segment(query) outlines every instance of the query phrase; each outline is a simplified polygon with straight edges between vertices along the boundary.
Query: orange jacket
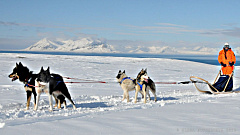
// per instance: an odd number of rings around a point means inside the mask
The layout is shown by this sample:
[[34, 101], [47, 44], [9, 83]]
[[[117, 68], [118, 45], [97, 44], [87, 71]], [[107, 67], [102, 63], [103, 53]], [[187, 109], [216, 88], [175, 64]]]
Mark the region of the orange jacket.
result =
[[219, 52], [218, 61], [220, 64], [222, 62], [223, 64], [230, 65], [228, 64], [234, 62], [235, 65], [236, 61], [236, 58], [234, 53], [230, 48], [229, 50], [225, 52], [224, 49]]

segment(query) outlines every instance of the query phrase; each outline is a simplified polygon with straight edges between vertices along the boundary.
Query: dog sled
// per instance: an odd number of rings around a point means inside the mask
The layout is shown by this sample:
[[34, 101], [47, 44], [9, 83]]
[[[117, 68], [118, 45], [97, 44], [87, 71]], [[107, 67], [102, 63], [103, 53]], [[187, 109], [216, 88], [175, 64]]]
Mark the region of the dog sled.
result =
[[220, 70], [216, 78], [215, 79], [213, 84], [210, 83], [206, 80], [199, 77], [193, 76], [190, 77], [190, 79], [198, 91], [202, 93], [211, 94], [225, 94], [236, 93], [240, 93], [240, 91], [233, 90], [233, 71], [231, 75], [222, 75]]

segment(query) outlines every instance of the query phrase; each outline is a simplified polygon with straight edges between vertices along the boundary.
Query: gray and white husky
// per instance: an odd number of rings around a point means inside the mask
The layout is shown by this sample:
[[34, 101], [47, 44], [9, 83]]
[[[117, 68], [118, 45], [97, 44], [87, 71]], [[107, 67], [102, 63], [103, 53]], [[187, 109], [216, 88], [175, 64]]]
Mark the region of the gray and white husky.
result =
[[[123, 90], [123, 98], [122, 100], [123, 102], [126, 98], [128, 103], [129, 101], [129, 91], [137, 90], [136, 89], [136, 79], [130, 77], [129, 78], [126, 74], [124, 69], [123, 73], [120, 69], [116, 77], [117, 81], [120, 85]], [[142, 95], [143, 95], [141, 91], [139, 91]]]
[[36, 106], [35, 106], [34, 110], [37, 110], [40, 96], [42, 92], [44, 92], [49, 96], [49, 100], [50, 110], [51, 112], [53, 110], [52, 101], [52, 95], [58, 99], [60, 105], [60, 102], [64, 102], [64, 109], [66, 109], [66, 105], [65, 96], [72, 104], [74, 109], [76, 109], [75, 105], [72, 100], [69, 92], [63, 80], [62, 76], [61, 76], [57, 74], [50, 74], [49, 68], [49, 66], [47, 70], [44, 70], [43, 67], [42, 67], [35, 81], [36, 90], [37, 96]]
[[155, 103], [157, 100], [156, 93], [156, 89], [155, 84], [150, 78], [147, 73], [147, 69], [143, 70], [145, 69], [142, 69], [137, 76], [136, 81], [137, 86], [136, 84], [135, 100], [134, 102], [136, 103], [137, 102], [137, 98], [138, 92], [142, 92], [141, 91], [143, 92], [144, 102], [145, 104], [146, 102], [146, 95], [148, 95], [149, 99], [150, 100], [151, 100], [149, 92], [150, 89], [151, 91], [154, 95], [154, 99]]

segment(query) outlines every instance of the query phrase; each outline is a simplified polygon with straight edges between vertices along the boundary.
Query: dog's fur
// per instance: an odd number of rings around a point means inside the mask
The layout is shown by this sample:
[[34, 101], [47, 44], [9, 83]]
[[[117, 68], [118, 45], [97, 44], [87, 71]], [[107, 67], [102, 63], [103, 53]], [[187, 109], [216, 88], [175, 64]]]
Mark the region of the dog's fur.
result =
[[[143, 70], [145, 69], [142, 69], [137, 76], [136, 80], [136, 84], [139, 84], [137, 85], [136, 85], [135, 100], [134, 102], [136, 103], [137, 102], [137, 98], [138, 92], [143, 91], [144, 101], [145, 104], [146, 102], [146, 95], [148, 95], [149, 96], [149, 100], [151, 100], [150, 97], [149, 90], [151, 90], [151, 91], [154, 95], [154, 99], [155, 103], [157, 100], [156, 93], [156, 89], [155, 84], [150, 78], [147, 73], [147, 69]], [[140, 86], [140, 85], [142, 85], [142, 91]]]
[[[128, 103], [129, 101], [129, 91], [132, 91], [136, 89], [136, 79], [130, 78], [126, 75], [125, 70], [122, 72], [120, 69], [116, 77], [117, 81], [120, 85], [123, 90], [123, 97], [122, 101], [124, 101], [126, 98]], [[142, 91], [140, 91], [140, 92], [143, 96]], [[130, 79], [125, 79], [128, 78]]]
[[21, 62], [18, 63], [20, 64], [16, 63], [16, 67], [14, 68], [12, 73], [9, 76], [10, 79], [11, 77], [13, 82], [14, 81], [18, 79], [19, 79], [19, 81], [24, 83], [24, 87], [26, 91], [27, 97], [27, 101], [26, 110], [28, 110], [30, 105], [31, 96], [33, 93], [34, 97], [34, 107], [36, 104], [36, 94], [37, 96], [35, 89], [34, 84], [35, 86], [35, 80], [37, 76], [37, 74], [32, 74], [34, 73], [27, 68], [28, 67], [23, 66]]
[[49, 66], [47, 70], [44, 70], [43, 67], [42, 67], [35, 81], [36, 89], [37, 97], [36, 101], [36, 105], [34, 109], [35, 110], [37, 110], [38, 106], [39, 99], [42, 92], [46, 92], [44, 93], [48, 94], [49, 98], [50, 111], [54, 110], [53, 109], [52, 104], [52, 96], [50, 95], [53, 95], [57, 98], [59, 103], [62, 102], [64, 103], [64, 107], [66, 110], [66, 102], [67, 101], [63, 100], [65, 96], [72, 104], [74, 109], [76, 109], [76, 107], [74, 103], [71, 98], [70, 94], [63, 80], [62, 76], [61, 76], [57, 74], [51, 74], [50, 75]]

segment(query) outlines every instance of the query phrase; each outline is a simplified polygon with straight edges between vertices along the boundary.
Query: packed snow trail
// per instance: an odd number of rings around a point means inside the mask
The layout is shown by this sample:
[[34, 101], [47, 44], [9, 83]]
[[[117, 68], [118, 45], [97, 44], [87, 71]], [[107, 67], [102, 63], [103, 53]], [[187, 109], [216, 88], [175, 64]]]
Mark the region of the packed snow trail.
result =
[[[72, 106], [69, 102], [66, 110], [62, 109], [57, 109], [55, 108], [53, 112], [49, 112], [49, 105], [47, 97], [40, 100], [39, 110], [33, 112], [33, 104], [31, 104], [30, 109], [26, 111], [25, 109], [26, 103], [10, 103], [6, 105], [1, 105], [0, 116], [1, 120], [0, 123], [7, 123], [7, 126], [12, 126], [20, 124], [27, 124], [42, 121], [56, 120], [63, 119], [71, 119], [77, 117], [90, 117], [94, 114], [98, 114], [107, 113], [111, 111], [125, 111], [131, 109], [146, 109], [151, 108], [162, 107], [170, 105], [174, 105], [190, 103], [210, 102], [219, 98], [224, 97], [231, 96], [235, 96], [238, 94], [220, 95], [219, 96], [211, 95], [201, 94], [195, 91], [189, 90], [176, 90], [172, 91], [158, 92], [157, 97], [157, 102], [152, 101], [154, 100], [148, 101], [145, 105], [139, 96], [137, 104], [133, 103], [134, 98], [135, 97], [131, 96], [130, 101], [132, 102], [127, 103], [126, 101], [122, 101], [122, 95], [100, 96], [93, 96], [83, 95], [72, 98], [76, 105], [77, 110], [73, 110]], [[23, 123], [19, 122], [19, 123], [15, 120], [23, 121]], [[179, 87], [185, 87], [180, 85]], [[133, 91], [131, 95], [133, 96]], [[186, 87], [189, 88], [189, 86]]]

